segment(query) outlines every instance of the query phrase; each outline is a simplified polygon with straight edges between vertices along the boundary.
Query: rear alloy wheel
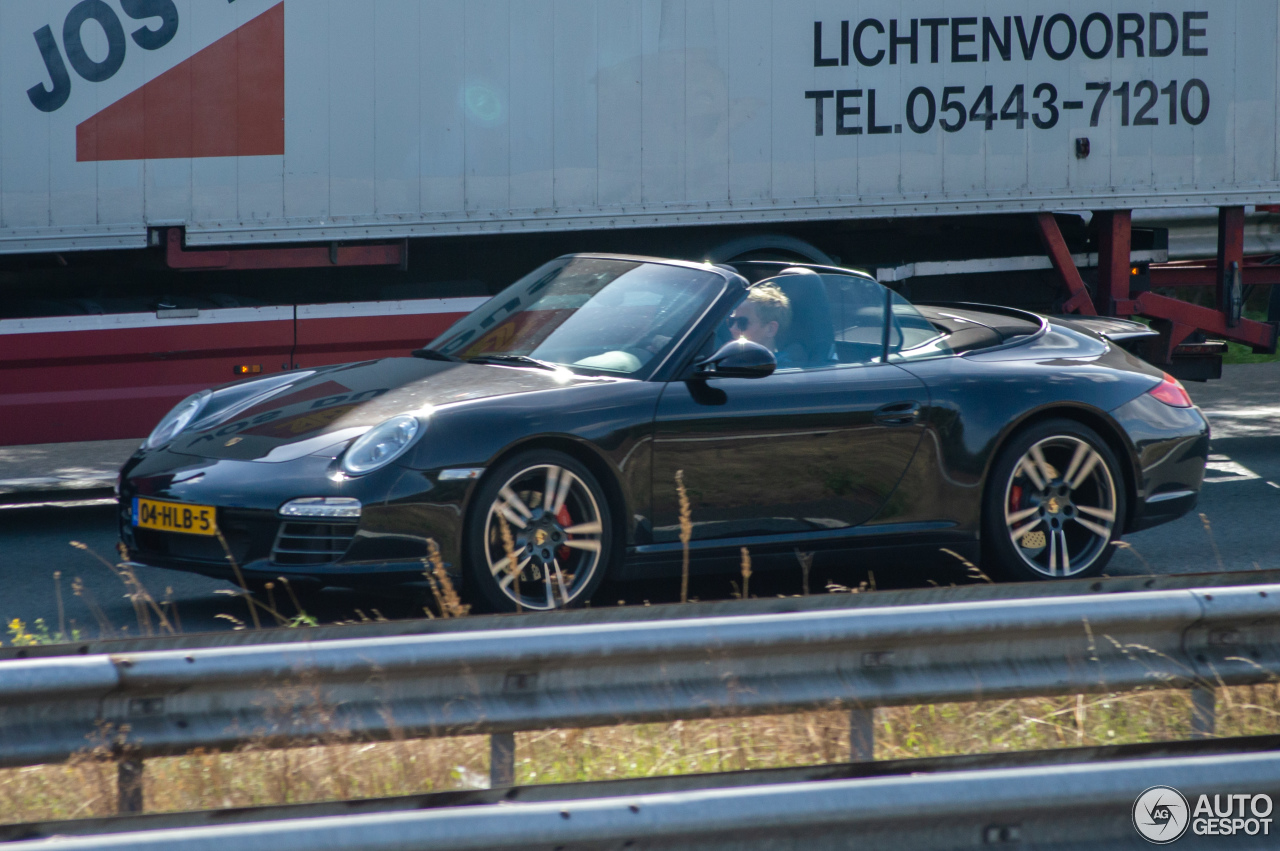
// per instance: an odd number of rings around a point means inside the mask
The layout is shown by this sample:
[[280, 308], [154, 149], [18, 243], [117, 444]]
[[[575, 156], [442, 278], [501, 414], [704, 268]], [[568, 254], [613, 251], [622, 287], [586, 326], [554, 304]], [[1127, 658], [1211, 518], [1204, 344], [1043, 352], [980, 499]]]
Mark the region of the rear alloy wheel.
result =
[[984, 559], [990, 568], [1008, 580], [1036, 580], [1086, 577], [1099, 574], [1111, 557], [1123, 530], [1125, 514], [1123, 480], [1113, 453], [1093, 430], [1072, 421], [1058, 420], [1038, 424], [1016, 438], [998, 461], [988, 488], [984, 517]]
[[493, 471], [481, 488], [472, 510], [468, 532], [470, 580], [491, 609], [502, 611], [525, 610], [546, 611], [575, 605], [590, 597], [605, 576], [611, 551], [610, 510], [602, 489], [590, 471], [572, 457], [555, 451], [536, 451], [520, 455]]

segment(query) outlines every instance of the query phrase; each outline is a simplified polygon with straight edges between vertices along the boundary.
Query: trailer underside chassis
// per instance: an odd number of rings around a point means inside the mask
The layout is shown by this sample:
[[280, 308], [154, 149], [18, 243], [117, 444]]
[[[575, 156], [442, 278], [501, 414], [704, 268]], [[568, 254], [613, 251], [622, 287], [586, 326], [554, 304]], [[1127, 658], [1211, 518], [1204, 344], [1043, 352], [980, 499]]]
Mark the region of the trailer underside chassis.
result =
[[[1098, 282], [1091, 293], [1071, 257], [1056, 220], [1051, 213], [1038, 213], [1037, 222], [1045, 249], [1067, 292], [1063, 312], [1116, 317], [1144, 316], [1161, 335], [1145, 352], [1150, 361], [1167, 366], [1176, 365], [1182, 352], [1192, 360], [1216, 357], [1210, 349], [1193, 337], [1199, 335], [1246, 344], [1258, 353], [1276, 353], [1280, 314], [1280, 267], [1243, 257], [1245, 211], [1242, 207], [1220, 208], [1217, 260], [1151, 265], [1148, 270], [1131, 265], [1131, 211], [1111, 211], [1094, 214], [1098, 227]], [[1271, 311], [1266, 322], [1243, 317], [1246, 287], [1272, 286]], [[1213, 308], [1152, 292], [1151, 287], [1203, 287], [1215, 287]], [[1188, 363], [1188, 378], [1204, 380], [1204, 365]]]
[[185, 228], [175, 227], [155, 231], [152, 236], [153, 244], [162, 238], [166, 251], [166, 263], [171, 270], [251, 270], [364, 266], [398, 266], [403, 269], [407, 266], [408, 247], [406, 240], [388, 243], [364, 243], [345, 245], [335, 243], [319, 246], [188, 250], [185, 245]]

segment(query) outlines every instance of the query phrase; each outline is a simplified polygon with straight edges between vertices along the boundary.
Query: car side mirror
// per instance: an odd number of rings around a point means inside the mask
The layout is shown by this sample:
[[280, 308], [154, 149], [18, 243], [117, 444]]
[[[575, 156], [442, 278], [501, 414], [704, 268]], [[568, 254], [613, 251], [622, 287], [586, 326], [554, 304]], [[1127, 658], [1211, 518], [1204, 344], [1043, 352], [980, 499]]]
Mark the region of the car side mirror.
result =
[[754, 379], [768, 377], [777, 369], [777, 361], [775, 355], [764, 346], [744, 339], [739, 339], [726, 344], [710, 358], [696, 365], [694, 377], [699, 379], [738, 378]]

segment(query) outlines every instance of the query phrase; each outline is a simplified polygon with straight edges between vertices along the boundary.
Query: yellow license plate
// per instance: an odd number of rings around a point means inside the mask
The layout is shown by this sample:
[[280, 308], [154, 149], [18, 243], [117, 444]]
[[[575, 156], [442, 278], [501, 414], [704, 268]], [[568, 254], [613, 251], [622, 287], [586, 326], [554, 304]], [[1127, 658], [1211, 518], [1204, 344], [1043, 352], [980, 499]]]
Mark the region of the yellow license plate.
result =
[[134, 498], [132, 518], [134, 527], [170, 532], [208, 536], [217, 535], [216, 518], [216, 509], [211, 506], [184, 504], [140, 498]]

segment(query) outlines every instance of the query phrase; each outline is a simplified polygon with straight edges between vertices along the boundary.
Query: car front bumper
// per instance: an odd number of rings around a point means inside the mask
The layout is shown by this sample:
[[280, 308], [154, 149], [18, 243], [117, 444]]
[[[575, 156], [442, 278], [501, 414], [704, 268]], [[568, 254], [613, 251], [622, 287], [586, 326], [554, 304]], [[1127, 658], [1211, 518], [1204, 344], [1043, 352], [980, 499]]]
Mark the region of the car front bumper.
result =
[[[335, 474], [333, 459], [313, 456], [277, 464], [197, 458], [163, 451], [136, 456], [125, 467], [120, 484], [119, 529], [129, 559], [138, 564], [196, 573], [234, 582], [272, 580], [281, 576], [307, 583], [356, 587], [422, 580], [434, 541], [448, 572], [458, 573], [465, 501], [473, 482], [440, 480], [438, 471], [417, 471], [395, 465], [355, 479]], [[136, 497], [215, 507], [219, 536], [202, 536], [134, 527], [133, 502]], [[280, 507], [296, 498], [337, 496], [359, 499], [362, 507], [359, 519], [281, 517]]]

